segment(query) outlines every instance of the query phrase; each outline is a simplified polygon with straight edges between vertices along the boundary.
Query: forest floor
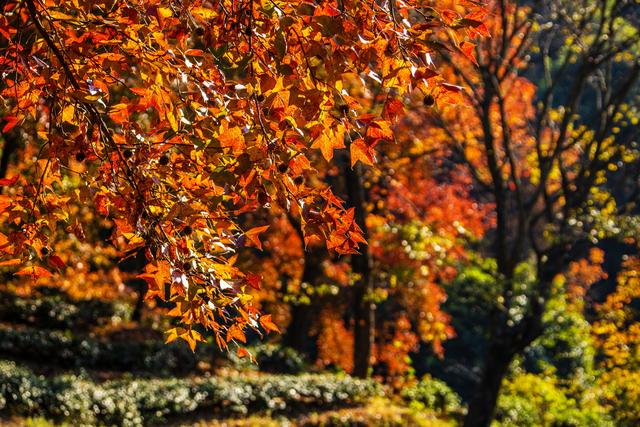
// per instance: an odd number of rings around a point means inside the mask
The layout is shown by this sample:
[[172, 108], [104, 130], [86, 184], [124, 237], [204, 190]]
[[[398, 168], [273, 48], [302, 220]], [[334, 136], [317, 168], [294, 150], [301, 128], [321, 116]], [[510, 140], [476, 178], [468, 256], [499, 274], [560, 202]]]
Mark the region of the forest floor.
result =
[[[323, 411], [316, 411], [291, 416], [260, 414], [251, 414], [241, 418], [215, 418], [203, 411], [199, 413], [167, 421], [157, 424], [148, 424], [152, 426], [183, 427], [189, 426], [200, 427], [266, 427], [329, 426], [381, 426], [450, 427], [457, 425], [454, 421], [436, 415], [418, 411], [396, 403], [386, 398], [375, 398], [363, 405], [354, 407]], [[70, 427], [78, 425], [70, 421], [57, 422], [45, 417], [29, 417], [9, 416], [0, 418], [0, 425], [7, 427]]]

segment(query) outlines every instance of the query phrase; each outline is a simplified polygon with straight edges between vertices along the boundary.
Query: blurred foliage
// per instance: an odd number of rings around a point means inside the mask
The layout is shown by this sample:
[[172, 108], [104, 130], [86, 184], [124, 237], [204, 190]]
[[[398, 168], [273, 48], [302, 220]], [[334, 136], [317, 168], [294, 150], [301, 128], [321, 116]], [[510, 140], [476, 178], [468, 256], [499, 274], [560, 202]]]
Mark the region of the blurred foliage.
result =
[[444, 382], [433, 378], [427, 375], [422, 378], [417, 384], [407, 387], [402, 390], [402, 398], [414, 407], [425, 409], [444, 415], [449, 415], [461, 412], [462, 404], [460, 397]]
[[596, 402], [591, 396], [579, 397], [571, 396], [566, 390], [559, 386], [556, 378], [552, 376], [537, 375], [525, 373], [516, 375], [504, 383], [498, 403], [495, 426], [508, 427], [571, 426], [613, 427], [615, 425], [609, 418], [605, 409]]
[[637, 403], [640, 402], [640, 371], [636, 370], [629, 370], [621, 368], [615, 368], [610, 371], [604, 372], [599, 379], [599, 385], [602, 389], [602, 397], [604, 404], [608, 409], [617, 426], [625, 427], [640, 426], [640, 410]]
[[[51, 331], [29, 328], [13, 329], [0, 327], [0, 354], [20, 360], [67, 368], [86, 368], [101, 369], [125, 372], [152, 373], [156, 375], [183, 374], [195, 371], [199, 358], [183, 343], [174, 343], [167, 345], [162, 341], [155, 340], [135, 341], [121, 341], [100, 339], [75, 334], [69, 331]], [[204, 347], [198, 351], [203, 358], [207, 353], [213, 354], [211, 348]]]
[[581, 313], [569, 310], [566, 301], [562, 298], [556, 298], [550, 302], [548, 312], [545, 317], [546, 327], [545, 334], [525, 349], [522, 357], [523, 361], [523, 367], [529, 372], [539, 374], [547, 372], [552, 372], [561, 379], [568, 380], [578, 384], [586, 379], [593, 381], [595, 349], [593, 343], [590, 325]]
[[70, 299], [63, 292], [58, 292], [52, 295], [36, 295], [26, 298], [22, 298], [12, 292], [0, 291], [0, 320], [26, 324], [43, 329], [66, 329], [85, 330], [94, 326], [112, 324], [130, 320], [131, 314], [131, 307], [126, 303], [114, 301], [106, 301], [95, 299], [80, 301], [74, 301]]
[[270, 343], [264, 343], [254, 346], [248, 347], [248, 351], [255, 357], [255, 363], [247, 358], [239, 358], [237, 354], [233, 353], [229, 354], [229, 358], [235, 368], [246, 370], [259, 370], [265, 372], [289, 374], [298, 374], [304, 371], [306, 365], [303, 356], [293, 349]]
[[381, 427], [401, 427], [405, 426], [426, 427], [451, 427], [456, 424], [450, 420], [437, 417], [429, 411], [425, 411], [424, 408], [408, 408], [397, 404], [387, 398], [374, 398], [366, 405], [362, 407], [345, 409], [323, 413], [315, 413], [302, 418], [297, 425], [308, 427], [362, 427], [366, 426]]

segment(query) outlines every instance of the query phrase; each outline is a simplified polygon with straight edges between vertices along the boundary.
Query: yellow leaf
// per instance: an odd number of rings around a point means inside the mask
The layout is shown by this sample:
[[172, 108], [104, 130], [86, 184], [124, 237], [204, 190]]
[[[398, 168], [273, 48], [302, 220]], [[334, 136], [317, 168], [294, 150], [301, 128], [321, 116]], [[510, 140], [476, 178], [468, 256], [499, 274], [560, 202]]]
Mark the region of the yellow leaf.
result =
[[62, 114], [62, 120], [63, 122], [72, 123], [73, 121], [75, 111], [75, 107], [73, 105], [69, 104], [64, 107]]
[[204, 20], [208, 20], [216, 17], [216, 13], [215, 10], [207, 8], [201, 7], [195, 7], [191, 9], [191, 13], [195, 16], [199, 18]]
[[165, 332], [168, 334], [166, 341], [164, 342], [167, 343], [167, 344], [177, 339], [178, 337], [178, 333], [177, 328], [173, 328]]
[[168, 120], [173, 131], [176, 132], [178, 131], [178, 123], [175, 116], [171, 110], [167, 110], [166, 112], [166, 116]]
[[171, 9], [164, 7], [159, 7], [158, 10], [158, 12], [162, 17], [167, 18], [173, 16], [173, 13]]

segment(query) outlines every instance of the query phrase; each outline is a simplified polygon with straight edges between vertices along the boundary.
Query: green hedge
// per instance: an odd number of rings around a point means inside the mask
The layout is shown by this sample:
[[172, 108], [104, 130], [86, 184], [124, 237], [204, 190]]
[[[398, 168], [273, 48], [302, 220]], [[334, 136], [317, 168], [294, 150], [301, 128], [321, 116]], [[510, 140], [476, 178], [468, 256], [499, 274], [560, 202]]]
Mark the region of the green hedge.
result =
[[55, 365], [67, 368], [87, 368], [103, 370], [149, 372], [157, 375], [186, 373], [195, 370], [198, 360], [204, 360], [207, 352], [213, 354], [212, 347], [201, 345], [195, 355], [184, 342], [165, 344], [160, 340], [138, 341], [106, 341], [88, 337], [81, 337], [59, 331], [48, 331], [26, 328], [20, 330], [0, 328], [0, 355], [10, 358], [42, 363], [48, 365]]
[[116, 320], [126, 320], [130, 318], [131, 309], [126, 303], [96, 300], [72, 301], [65, 294], [43, 295], [38, 297], [24, 298], [7, 291], [0, 293], [0, 320], [15, 323], [34, 325], [41, 329], [87, 329], [91, 326], [109, 324]]
[[0, 413], [23, 416], [42, 416], [59, 421], [68, 420], [77, 425], [113, 425], [134, 426], [162, 422], [170, 417], [188, 414], [200, 409], [208, 409], [221, 416], [238, 416], [263, 411], [274, 413], [292, 412], [312, 409], [329, 409], [361, 402], [380, 393], [380, 386], [372, 381], [359, 380], [344, 376], [320, 375], [235, 377], [221, 378], [213, 377], [196, 380], [180, 379], [122, 380], [96, 384], [81, 377], [67, 375], [47, 379], [19, 366], [12, 362], [0, 361]]

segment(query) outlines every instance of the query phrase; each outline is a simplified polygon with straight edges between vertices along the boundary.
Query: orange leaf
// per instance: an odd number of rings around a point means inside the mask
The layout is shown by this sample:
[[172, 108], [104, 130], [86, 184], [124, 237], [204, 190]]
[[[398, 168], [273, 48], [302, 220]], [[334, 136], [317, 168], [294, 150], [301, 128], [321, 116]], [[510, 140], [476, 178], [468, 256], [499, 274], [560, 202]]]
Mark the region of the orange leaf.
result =
[[244, 233], [247, 238], [252, 242], [254, 246], [261, 250], [262, 250], [262, 245], [260, 240], [259, 239], [259, 234], [265, 231], [269, 228], [269, 225], [265, 225], [267, 226], [255, 227], [249, 230]]
[[279, 333], [280, 331], [276, 324], [272, 322], [271, 315], [265, 315], [260, 317], [259, 322], [261, 325], [267, 332], [272, 331]]
[[242, 359], [242, 358], [247, 357], [253, 362], [255, 363], [255, 359], [254, 357], [246, 348], [242, 347], [238, 347], [237, 352], [237, 356]]
[[231, 325], [233, 326], [230, 326], [227, 332], [227, 336], [226, 338], [227, 342], [231, 341], [232, 339], [236, 339], [242, 342], [242, 343], [246, 343], [246, 337], [245, 335], [240, 328], [236, 325]]
[[18, 258], [13, 258], [15, 259], [12, 259], [0, 262], [0, 266], [9, 266], [18, 265], [22, 263], [22, 260]]
[[404, 111], [404, 105], [399, 100], [394, 98], [389, 98], [385, 103], [383, 109], [383, 118], [390, 121], [395, 121], [399, 115], [401, 115]]
[[478, 66], [478, 64], [475, 57], [475, 45], [472, 43], [465, 41], [463, 41], [460, 45], [460, 49], [463, 54], [477, 66]]
[[219, 136], [218, 139], [220, 141], [221, 147], [226, 148], [232, 148], [233, 152], [240, 152], [245, 148], [245, 144], [244, 137], [240, 128], [236, 127], [224, 130]]
[[327, 161], [331, 161], [333, 159], [333, 155], [334, 149], [345, 148], [342, 134], [334, 135], [333, 139], [329, 137], [323, 132], [316, 138], [311, 147], [312, 148], [318, 148], [322, 151], [323, 156]]
[[44, 277], [52, 277], [52, 273], [44, 268], [37, 266], [29, 266], [13, 274], [19, 276], [30, 276], [34, 280]]
[[127, 122], [129, 119], [128, 109], [128, 105], [121, 103], [111, 107], [109, 112], [109, 116], [115, 123], [120, 124]]
[[0, 195], [0, 213], [4, 212], [8, 208], [12, 205], [12, 200], [9, 196], [5, 195]]
[[66, 267], [66, 264], [59, 256], [55, 255], [51, 255], [48, 259], [49, 264], [50, 264], [55, 267], [62, 269], [62, 268]]
[[350, 150], [351, 164], [352, 168], [358, 161], [360, 161], [365, 164], [369, 165], [373, 165], [375, 158], [371, 148], [367, 146], [363, 139], [359, 138], [350, 144]]
[[438, 102], [440, 103], [458, 105], [464, 105], [465, 101], [463, 89], [461, 86], [454, 85], [446, 83], [442, 83], [440, 86], [441, 90], [438, 97]]
[[196, 339], [189, 334], [188, 333], [181, 336], [181, 338], [185, 340], [189, 346], [193, 353], [195, 351], [196, 345]]

